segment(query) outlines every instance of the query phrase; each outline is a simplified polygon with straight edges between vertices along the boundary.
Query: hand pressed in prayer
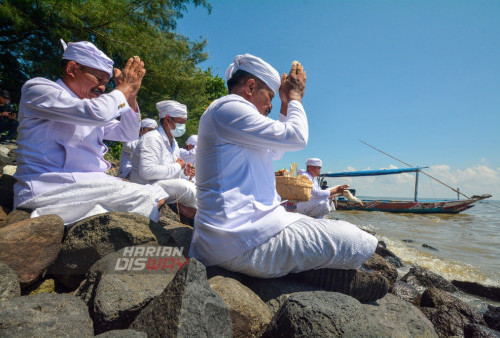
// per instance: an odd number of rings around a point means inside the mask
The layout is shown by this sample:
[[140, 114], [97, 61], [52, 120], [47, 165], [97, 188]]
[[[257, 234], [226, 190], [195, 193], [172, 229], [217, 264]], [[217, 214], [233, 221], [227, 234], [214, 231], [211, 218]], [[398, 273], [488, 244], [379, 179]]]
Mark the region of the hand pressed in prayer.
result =
[[135, 101], [142, 82], [144, 76], [146, 71], [144, 67], [144, 62], [137, 56], [129, 59], [123, 70], [119, 70], [118, 68], [114, 68], [114, 80], [117, 86], [116, 89], [122, 91], [130, 105], [133, 109], [137, 111], [137, 105]]
[[185, 168], [184, 173], [191, 178], [193, 178], [195, 175], [195, 167], [190, 163], [188, 163]]
[[306, 77], [306, 73], [302, 65], [298, 62], [294, 61], [291, 69], [288, 75], [282, 73], [281, 80], [281, 84], [279, 92], [282, 102], [286, 101], [295, 100], [301, 101], [305, 91]]

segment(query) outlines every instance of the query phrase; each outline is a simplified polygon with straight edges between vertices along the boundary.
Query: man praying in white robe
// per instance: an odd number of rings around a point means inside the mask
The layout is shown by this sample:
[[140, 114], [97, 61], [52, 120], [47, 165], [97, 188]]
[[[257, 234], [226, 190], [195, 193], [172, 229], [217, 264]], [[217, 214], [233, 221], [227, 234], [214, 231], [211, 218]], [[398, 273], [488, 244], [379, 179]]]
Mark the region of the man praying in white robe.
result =
[[118, 176], [125, 179], [128, 179], [132, 168], [132, 156], [139, 141], [142, 136], [148, 132], [153, 130], [158, 127], [156, 121], [150, 118], [142, 119], [140, 123], [139, 138], [135, 140], [122, 143], [122, 149], [120, 157], [120, 164]]
[[157, 102], [156, 106], [159, 112], [159, 127], [143, 136], [140, 140], [132, 157], [132, 170], [130, 176], [130, 181], [141, 184], [150, 184], [154, 183], [162, 187], [169, 196], [166, 201], [167, 204], [175, 204], [180, 214], [190, 219], [194, 218], [197, 206], [196, 197], [196, 188], [193, 182], [188, 181], [188, 178], [194, 176], [194, 170], [192, 166], [180, 158], [179, 147], [175, 138], [182, 136], [185, 131], [185, 124], [187, 120], [187, 106], [171, 100]]
[[308, 158], [306, 162], [307, 170], [299, 173], [312, 181], [312, 186], [311, 197], [309, 201], [301, 202], [297, 202], [297, 212], [315, 218], [321, 218], [331, 212], [329, 211], [335, 210], [335, 206], [332, 203], [332, 198], [337, 194], [342, 194], [344, 190], [348, 188], [348, 185], [337, 186], [333, 188], [324, 190], [319, 186], [316, 178], [320, 175], [322, 164], [321, 158]]
[[112, 211], [126, 211], [139, 213], [157, 221], [160, 215], [158, 209], [164, 202], [167, 194], [157, 186], [146, 187], [124, 182], [120, 179], [104, 173], [111, 166], [104, 158], [107, 149], [102, 140], [129, 141], [137, 137], [140, 115], [136, 99], [145, 71], [143, 61], [138, 57], [130, 58], [122, 71], [114, 67], [116, 89], [105, 95], [105, 88], [113, 73], [113, 61], [91, 43], [83, 41], [62, 45], [65, 49], [63, 56], [63, 77], [55, 82], [42, 78], [37, 78], [27, 81], [23, 87], [19, 109], [19, 132], [17, 153], [18, 167], [15, 176], [17, 182], [14, 187], [15, 196], [14, 207], [33, 210], [32, 217], [49, 214], [58, 214], [67, 225], [96, 214]]
[[[226, 80], [230, 94], [214, 101], [202, 115], [199, 125], [196, 158], [196, 181], [198, 197], [198, 209], [195, 219], [195, 228], [190, 249], [190, 256], [196, 258], [206, 265], [217, 265], [229, 270], [261, 278], [272, 278], [305, 271], [300, 277], [328, 290], [343, 292], [363, 301], [370, 301], [380, 298], [387, 292], [388, 284], [386, 278], [355, 270], [374, 253], [377, 243], [376, 238], [347, 222], [323, 219], [319, 220], [297, 213], [286, 212], [276, 191], [274, 173], [272, 161], [280, 158], [284, 152], [303, 149], [307, 144], [309, 133], [306, 114], [301, 102], [304, 93], [306, 76], [301, 64], [294, 61], [289, 75], [284, 74], [280, 77], [277, 71], [261, 59], [249, 54], [236, 56], [233, 62], [226, 71]], [[271, 100], [279, 92], [281, 109], [278, 121], [268, 117], [272, 107]], [[315, 273], [326, 274], [316, 279]], [[361, 285], [369, 286], [369, 292]], [[324, 286], [320, 281], [327, 281]], [[340, 278], [342, 283], [335, 282]]]

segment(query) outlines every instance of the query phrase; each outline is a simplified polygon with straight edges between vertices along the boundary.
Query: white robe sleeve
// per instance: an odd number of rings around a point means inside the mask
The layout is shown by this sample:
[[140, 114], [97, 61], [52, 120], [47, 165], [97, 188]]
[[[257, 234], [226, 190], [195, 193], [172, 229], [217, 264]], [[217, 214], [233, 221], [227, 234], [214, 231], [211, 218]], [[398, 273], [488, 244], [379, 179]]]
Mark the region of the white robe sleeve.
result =
[[127, 141], [136, 140], [139, 134], [140, 122], [140, 114], [135, 112], [131, 109], [121, 114], [120, 121], [116, 120], [113, 120], [107, 123], [104, 127], [104, 139], [108, 140], [117, 141]]
[[104, 94], [94, 99], [81, 99], [73, 95], [69, 92], [61, 88], [57, 83], [45, 79], [37, 78], [27, 82], [22, 89], [24, 101], [25, 109], [22, 113], [24, 116], [28, 117], [52, 120], [60, 122], [73, 122], [81, 125], [102, 126], [113, 120], [124, 112], [132, 110], [128, 104], [125, 97], [121, 91], [115, 90], [110, 93]]
[[273, 157], [280, 157], [279, 152], [299, 150], [304, 148], [307, 144], [308, 138], [308, 126], [306, 114], [301, 103], [295, 100], [290, 101], [288, 106], [287, 117], [283, 116], [281, 121], [273, 120], [260, 114], [252, 104], [246, 101], [242, 101], [238, 100], [225, 103], [218, 109], [214, 115], [216, 123], [217, 132], [220, 138], [230, 143], [252, 148], [267, 148], [273, 151]]
[[144, 180], [150, 181], [174, 178], [179, 178], [179, 175], [182, 169], [180, 164], [176, 162], [172, 162], [167, 164], [160, 164], [163, 162], [162, 155], [162, 147], [164, 147], [161, 138], [153, 137], [142, 137], [137, 147], [135, 156], [139, 156], [138, 175]]

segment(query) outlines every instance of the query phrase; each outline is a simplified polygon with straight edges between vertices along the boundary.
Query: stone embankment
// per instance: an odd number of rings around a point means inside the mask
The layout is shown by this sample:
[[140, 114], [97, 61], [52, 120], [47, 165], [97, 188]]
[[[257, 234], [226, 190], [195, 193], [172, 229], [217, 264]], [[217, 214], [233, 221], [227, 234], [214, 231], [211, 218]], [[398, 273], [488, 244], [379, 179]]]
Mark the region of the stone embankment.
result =
[[[56, 214], [31, 219], [29, 214], [21, 210], [12, 211], [12, 176], [3, 173], [0, 179], [0, 336], [48, 336], [163, 337], [197, 336], [216, 337], [300, 337], [323, 336], [372, 337], [446, 337], [450, 336], [481, 337], [500, 337], [500, 308], [490, 305], [486, 313], [479, 313], [454, 296], [461, 292], [473, 292], [493, 300], [500, 296], [500, 289], [472, 283], [449, 281], [419, 266], [412, 266], [406, 275], [398, 276], [398, 268], [405, 264], [381, 241], [374, 256], [364, 263], [363, 269], [380, 271], [391, 283], [391, 290], [385, 297], [375, 302], [363, 304], [351, 297], [335, 292], [328, 292], [288, 277], [269, 279], [254, 278], [215, 267], [206, 267], [195, 259], [187, 258], [193, 228], [178, 221], [178, 215], [164, 207], [158, 224], [142, 216], [130, 213], [116, 212], [92, 216], [77, 223], [67, 232], [62, 221]], [[16, 165], [10, 153], [0, 150], [0, 160], [3, 164]]]

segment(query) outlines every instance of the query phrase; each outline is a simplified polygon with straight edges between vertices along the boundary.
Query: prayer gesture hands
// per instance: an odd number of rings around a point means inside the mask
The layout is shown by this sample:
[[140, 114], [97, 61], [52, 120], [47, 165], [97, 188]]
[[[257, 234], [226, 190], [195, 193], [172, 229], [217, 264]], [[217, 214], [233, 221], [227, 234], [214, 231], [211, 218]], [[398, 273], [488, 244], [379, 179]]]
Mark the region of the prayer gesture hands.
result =
[[282, 74], [281, 79], [281, 85], [279, 91], [280, 98], [283, 103], [292, 100], [296, 100], [301, 101], [304, 94], [305, 89], [306, 77], [306, 73], [302, 65], [298, 61], [294, 61], [290, 72], [288, 76], [284, 73]]
[[128, 60], [123, 70], [119, 70], [118, 68], [114, 68], [114, 80], [117, 86], [116, 89], [122, 91], [130, 105], [133, 109], [137, 111], [137, 107], [136, 98], [146, 71], [144, 67], [144, 63], [138, 56], [134, 56]]

